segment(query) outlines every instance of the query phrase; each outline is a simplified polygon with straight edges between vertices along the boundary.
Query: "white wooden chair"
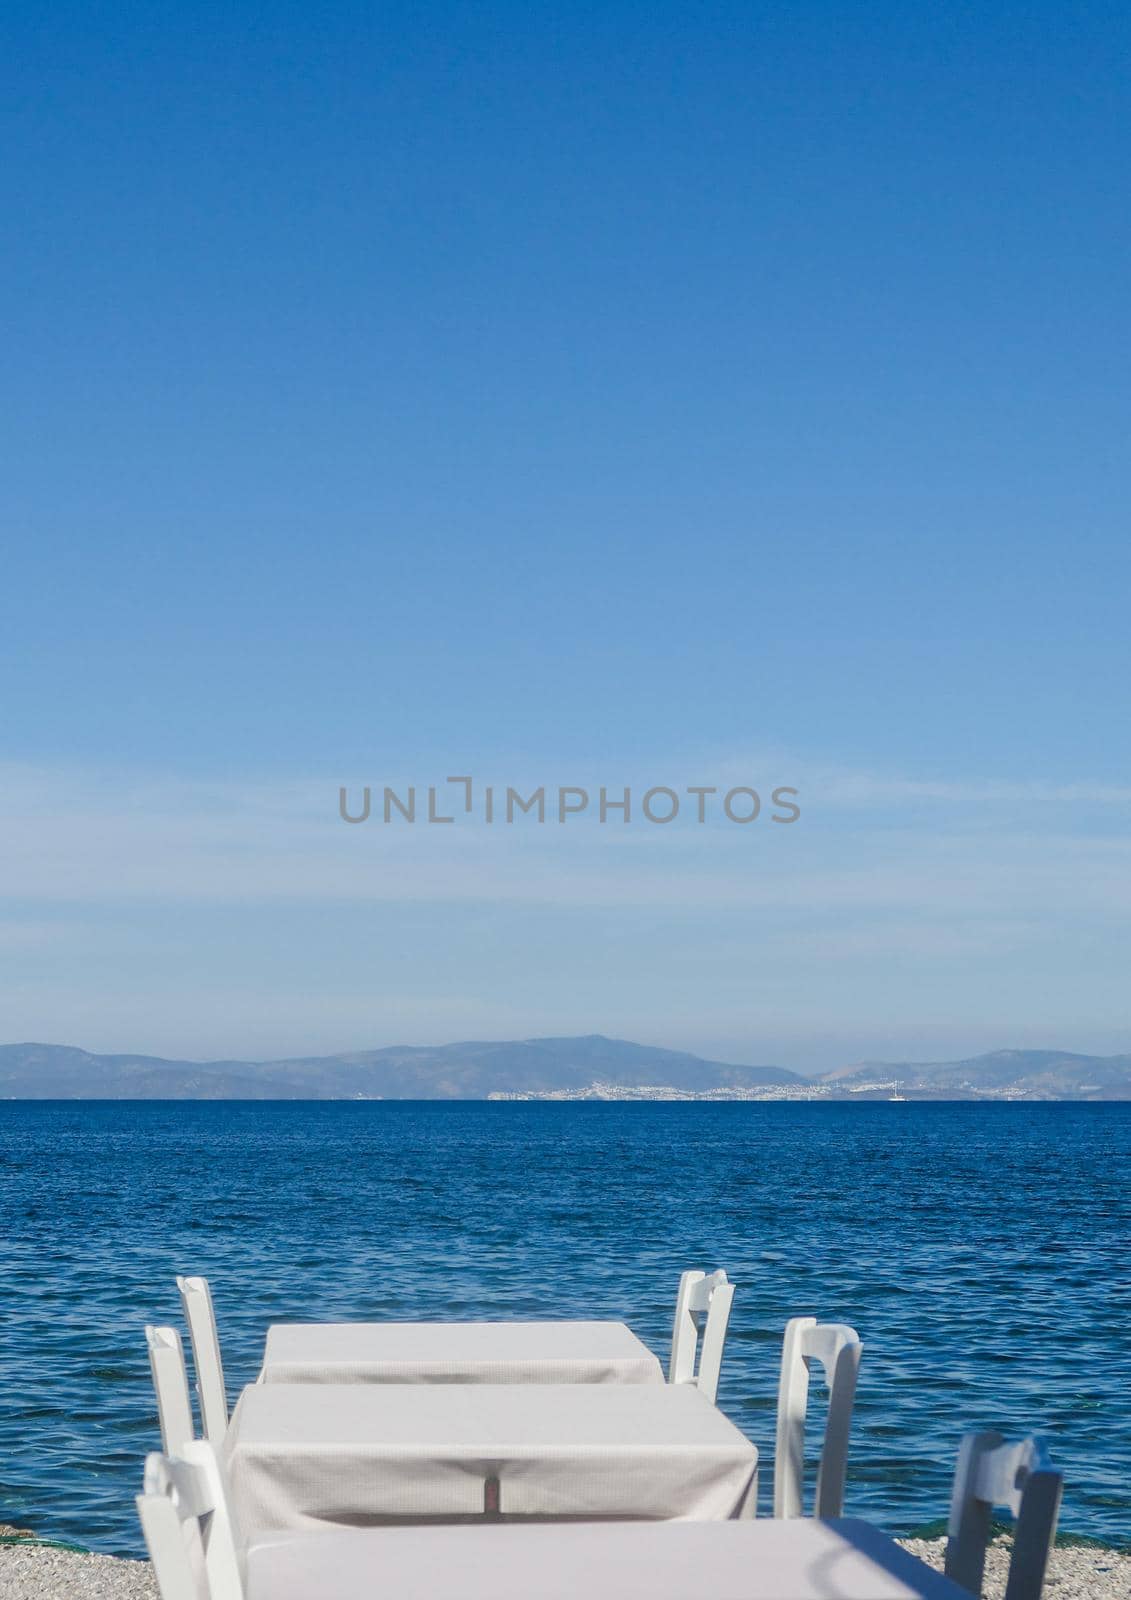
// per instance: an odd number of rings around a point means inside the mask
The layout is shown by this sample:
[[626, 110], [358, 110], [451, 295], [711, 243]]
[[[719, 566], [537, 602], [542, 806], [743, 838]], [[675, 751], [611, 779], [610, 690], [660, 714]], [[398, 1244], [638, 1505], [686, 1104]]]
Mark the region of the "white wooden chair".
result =
[[228, 1428], [229, 1414], [217, 1327], [209, 1285], [205, 1278], [196, 1276], [178, 1276], [176, 1280], [189, 1330], [203, 1438], [217, 1444], [223, 1441]]
[[151, 1373], [157, 1400], [162, 1446], [167, 1455], [178, 1456], [194, 1436], [191, 1402], [182, 1341], [178, 1331], [170, 1327], [147, 1326], [145, 1330]]
[[1007, 1507], [1015, 1517], [1013, 1546], [1004, 1600], [1039, 1600], [1056, 1529], [1063, 1483], [1062, 1474], [1052, 1468], [1041, 1442], [1031, 1437], [1011, 1445], [997, 1432], [989, 1431], [965, 1435], [960, 1447], [952, 1495], [945, 1560], [945, 1574], [976, 1597], [982, 1593], [986, 1549], [990, 1534], [992, 1508]]
[[238, 1536], [232, 1522], [219, 1463], [209, 1443], [199, 1441], [187, 1443], [178, 1457], [151, 1453], [146, 1459], [143, 1492], [135, 1500], [162, 1600], [243, 1600], [245, 1591]]
[[842, 1516], [850, 1430], [862, 1344], [855, 1330], [844, 1324], [821, 1324], [812, 1316], [790, 1319], [785, 1328], [779, 1388], [774, 1469], [774, 1517], [785, 1518], [804, 1516], [804, 1439], [812, 1363], [821, 1365], [829, 1392], [825, 1430], [814, 1496], [813, 1516], [824, 1519]]
[[681, 1275], [677, 1296], [668, 1379], [671, 1384], [694, 1384], [711, 1402], [716, 1400], [723, 1353], [734, 1290], [724, 1271], [720, 1269], [708, 1275], [702, 1271], [686, 1271]]

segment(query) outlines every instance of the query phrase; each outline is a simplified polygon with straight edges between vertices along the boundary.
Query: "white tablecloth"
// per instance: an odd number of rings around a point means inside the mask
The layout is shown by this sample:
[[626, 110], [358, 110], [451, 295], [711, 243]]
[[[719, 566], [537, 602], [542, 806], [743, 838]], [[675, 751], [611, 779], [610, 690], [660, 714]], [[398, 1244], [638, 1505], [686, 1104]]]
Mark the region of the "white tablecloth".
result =
[[540, 1383], [661, 1383], [664, 1376], [656, 1357], [623, 1323], [611, 1321], [546, 1321], [540, 1322], [440, 1323], [363, 1323], [272, 1325], [267, 1335], [262, 1377], [266, 1383]]
[[885, 1600], [970, 1600], [969, 1594], [919, 1562], [869, 1525], [852, 1520], [821, 1524], [810, 1519], [766, 1520], [753, 1522], [707, 1523], [597, 1523], [556, 1526], [401, 1527], [265, 1541], [251, 1549], [248, 1564], [248, 1600], [358, 1600], [388, 1594], [399, 1600], [675, 1600]]
[[393, 1385], [354, 1386], [259, 1384], [242, 1392], [223, 1449], [235, 1513], [245, 1540], [273, 1531], [361, 1525], [387, 1518], [482, 1516], [496, 1498], [502, 1515], [545, 1518], [612, 1517], [723, 1519], [751, 1512], [758, 1456], [754, 1445], [694, 1388], [656, 1384], [587, 1386]]

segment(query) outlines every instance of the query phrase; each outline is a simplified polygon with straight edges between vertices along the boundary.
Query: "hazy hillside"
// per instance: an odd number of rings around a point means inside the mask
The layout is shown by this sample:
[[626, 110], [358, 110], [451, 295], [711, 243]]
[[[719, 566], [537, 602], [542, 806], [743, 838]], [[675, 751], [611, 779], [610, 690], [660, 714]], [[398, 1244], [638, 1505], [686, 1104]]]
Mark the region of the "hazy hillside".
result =
[[435, 1047], [394, 1047], [332, 1056], [263, 1062], [190, 1062], [131, 1055], [95, 1055], [71, 1047], [37, 1044], [0, 1046], [0, 1098], [190, 1098], [194, 1099], [363, 1098], [484, 1098], [492, 1093], [584, 1089], [596, 1082], [621, 1086], [655, 1085], [694, 1091], [718, 1088], [800, 1083], [798, 1076], [778, 1067], [730, 1066], [683, 1053], [594, 1036], [498, 1042], [464, 1042]]
[[1131, 1055], [1100, 1057], [1065, 1052], [1033, 1050], [1002, 1050], [962, 1060], [927, 1063], [868, 1062], [847, 1067], [822, 1075], [821, 1082], [837, 1093], [867, 1092], [866, 1086], [898, 1082], [903, 1095], [941, 1098], [1022, 1097], [1032, 1099], [1131, 1099]]

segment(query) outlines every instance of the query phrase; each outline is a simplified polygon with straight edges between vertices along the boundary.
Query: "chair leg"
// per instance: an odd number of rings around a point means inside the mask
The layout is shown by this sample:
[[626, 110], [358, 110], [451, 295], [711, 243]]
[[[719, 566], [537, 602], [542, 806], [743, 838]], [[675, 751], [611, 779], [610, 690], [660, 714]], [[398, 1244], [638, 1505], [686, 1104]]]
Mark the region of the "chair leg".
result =
[[1014, 1529], [1013, 1550], [1004, 1600], [1040, 1600], [1050, 1553], [1054, 1542], [1063, 1482], [1060, 1473], [1039, 1470], [1030, 1474], [1024, 1486], [1020, 1511]]

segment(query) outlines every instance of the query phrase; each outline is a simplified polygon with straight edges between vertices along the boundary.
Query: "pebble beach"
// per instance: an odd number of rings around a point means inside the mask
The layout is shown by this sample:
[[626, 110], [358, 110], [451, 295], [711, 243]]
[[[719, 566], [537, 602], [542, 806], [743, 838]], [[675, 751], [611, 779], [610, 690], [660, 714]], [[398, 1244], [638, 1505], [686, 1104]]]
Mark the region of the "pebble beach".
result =
[[[0, 1547], [0, 1597], [4, 1600], [160, 1600], [149, 1562], [83, 1554], [30, 1544]], [[1131, 1554], [1097, 1548], [1068, 1546], [1055, 1550], [1044, 1589], [1050, 1600], [1131, 1600]], [[996, 1540], [988, 1554], [985, 1600], [1003, 1600], [1009, 1553], [1009, 1540]], [[942, 1568], [944, 1541], [902, 1540], [904, 1547], [934, 1567]]]

